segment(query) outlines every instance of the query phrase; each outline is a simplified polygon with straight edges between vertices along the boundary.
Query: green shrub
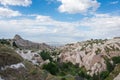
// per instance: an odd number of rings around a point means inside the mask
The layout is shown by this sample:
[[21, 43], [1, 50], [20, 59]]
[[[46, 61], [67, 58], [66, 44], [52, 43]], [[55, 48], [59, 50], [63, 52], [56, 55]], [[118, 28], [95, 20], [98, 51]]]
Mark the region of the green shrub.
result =
[[90, 80], [91, 78], [91, 76], [87, 74], [87, 69], [86, 71], [85, 67], [81, 67], [78, 73], [79, 76], [83, 78], [86, 78]]
[[91, 80], [99, 80], [100, 76], [99, 78], [99, 75], [93, 74], [93, 76]]
[[114, 65], [112, 64], [107, 60], [106, 63], [108, 72], [109, 71], [110, 72], [114, 69]]
[[114, 80], [114, 79], [118, 74], [119, 76], [120, 70], [120, 63], [118, 64], [117, 64], [113, 70], [105, 80]]
[[101, 53], [101, 49], [98, 48], [95, 52], [96, 54], [100, 54]]
[[52, 61], [52, 57], [50, 56], [50, 52], [43, 50], [43, 51], [39, 53], [43, 60], [45, 60], [50, 59], [48, 60]]
[[116, 57], [113, 57], [112, 59], [114, 63], [115, 64], [116, 64], [120, 63], [120, 56]]
[[3, 44], [10, 45], [10, 42], [5, 39], [0, 39], [0, 43]]
[[55, 75], [59, 72], [59, 68], [58, 67], [55, 63], [51, 62], [50, 63], [43, 65], [43, 69], [47, 70], [48, 71], [52, 74]]
[[104, 71], [100, 73], [100, 76], [101, 80], [103, 80], [109, 75], [109, 71]]
[[107, 56], [103, 56], [104, 60], [105, 60], [106, 66], [107, 71], [111, 72], [114, 68], [115, 67], [114, 64], [111, 63], [109, 58]]
[[66, 80], [66, 78], [62, 78], [61, 80]]

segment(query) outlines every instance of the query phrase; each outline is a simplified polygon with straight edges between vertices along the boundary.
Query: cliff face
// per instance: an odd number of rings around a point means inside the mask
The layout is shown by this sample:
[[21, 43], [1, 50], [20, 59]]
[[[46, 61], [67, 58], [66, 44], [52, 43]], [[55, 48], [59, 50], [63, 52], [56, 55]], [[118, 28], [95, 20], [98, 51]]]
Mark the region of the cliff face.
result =
[[116, 56], [120, 56], [120, 38], [114, 38], [116, 39], [104, 40], [100, 40], [102, 39], [98, 40], [97, 39], [95, 40], [87, 40], [89, 41], [80, 42], [72, 44], [68, 44], [60, 48], [61, 54], [59, 56], [61, 61], [63, 62], [67, 62], [69, 61], [73, 63], [74, 64], [79, 64], [80, 67], [84, 66], [88, 71], [88, 74], [93, 75], [94, 73], [97, 74], [98, 72], [102, 72], [102, 71], [106, 70], [106, 59], [108, 59], [112, 65], [112, 61], [111, 58]]
[[20, 48], [27, 49], [35, 49], [46, 50], [44, 49], [48, 50], [46, 49], [51, 49], [53, 48], [48, 45], [44, 43], [35, 43], [31, 41], [27, 40], [25, 40], [18, 35], [15, 35], [14, 39], [13, 40], [13, 44]]

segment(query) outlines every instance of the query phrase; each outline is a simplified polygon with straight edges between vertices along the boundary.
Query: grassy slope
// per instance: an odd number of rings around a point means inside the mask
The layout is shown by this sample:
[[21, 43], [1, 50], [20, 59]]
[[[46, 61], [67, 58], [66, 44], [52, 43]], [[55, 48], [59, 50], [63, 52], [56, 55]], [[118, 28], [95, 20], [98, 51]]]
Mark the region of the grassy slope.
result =
[[0, 44], [0, 67], [5, 67], [3, 66], [9, 65], [16, 64], [23, 61], [22, 57], [18, 55], [15, 51], [5, 46]]

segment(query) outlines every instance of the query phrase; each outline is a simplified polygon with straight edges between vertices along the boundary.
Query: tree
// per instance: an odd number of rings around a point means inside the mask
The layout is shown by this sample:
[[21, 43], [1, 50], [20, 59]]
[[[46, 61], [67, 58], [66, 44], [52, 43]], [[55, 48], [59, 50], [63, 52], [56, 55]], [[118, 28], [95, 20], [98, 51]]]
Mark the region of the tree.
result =
[[59, 68], [58, 67], [55, 63], [51, 62], [47, 64], [45, 64], [43, 65], [43, 69], [45, 69], [51, 73], [51, 74], [55, 75], [59, 72]]
[[113, 57], [112, 59], [114, 63], [115, 64], [116, 64], [120, 63], [120, 56], [116, 57]]
[[107, 60], [106, 59], [107, 70], [110, 72], [114, 69], [114, 66]]
[[100, 76], [101, 80], [103, 80], [109, 75], [109, 71], [104, 71], [100, 73]]
[[45, 60], [50, 59], [48, 60], [52, 61], [52, 57], [50, 56], [50, 52], [46, 51], [43, 50], [43, 51], [39, 53], [43, 60]]

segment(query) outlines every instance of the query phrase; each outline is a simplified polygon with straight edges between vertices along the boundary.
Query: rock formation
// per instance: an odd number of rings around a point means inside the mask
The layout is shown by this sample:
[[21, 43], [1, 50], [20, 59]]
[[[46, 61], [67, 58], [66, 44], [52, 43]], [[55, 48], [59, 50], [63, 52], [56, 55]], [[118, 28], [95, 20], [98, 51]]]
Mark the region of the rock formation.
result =
[[[64, 62], [69, 62], [69, 61], [73, 63], [74, 64], [79, 64], [80, 67], [84, 66], [87, 69], [88, 73], [88, 74], [93, 75], [94, 73], [97, 74], [98, 72], [102, 72], [102, 71], [106, 70], [106, 63], [105, 58], [111, 59], [112, 57], [116, 56], [120, 56], [120, 40], [118, 37], [117, 39], [113, 39], [107, 40], [108, 39], [103, 40], [99, 39], [101, 40], [90, 40], [82, 42], [80, 42], [73, 44], [68, 44], [62, 47], [60, 47], [61, 54], [59, 56], [61, 61]], [[111, 62], [112, 64], [112, 61]]]
[[35, 43], [31, 41], [27, 40], [25, 40], [18, 35], [15, 35], [14, 39], [13, 40], [13, 45], [15, 45], [20, 48], [25, 49], [35, 49], [46, 50], [44, 49], [48, 50], [46, 49], [51, 49], [53, 48], [48, 45], [44, 43]]

